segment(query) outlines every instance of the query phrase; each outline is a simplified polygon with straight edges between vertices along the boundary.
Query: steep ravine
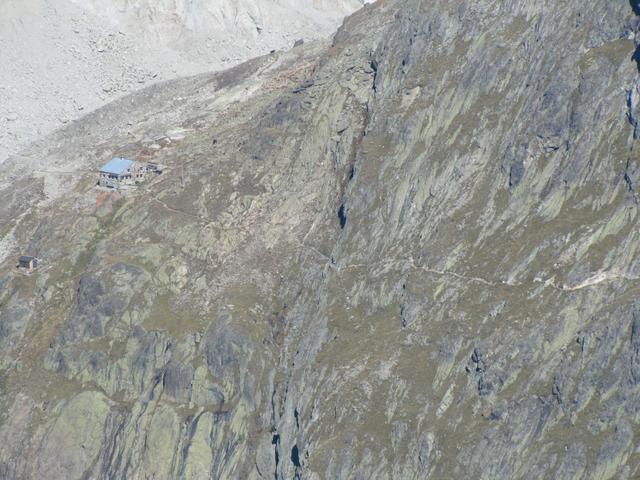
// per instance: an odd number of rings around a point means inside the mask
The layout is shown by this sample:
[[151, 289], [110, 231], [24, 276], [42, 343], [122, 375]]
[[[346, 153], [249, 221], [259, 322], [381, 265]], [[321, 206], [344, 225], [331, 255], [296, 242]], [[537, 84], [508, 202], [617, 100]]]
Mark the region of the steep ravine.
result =
[[[604, 2], [492, 0], [385, 0], [365, 8], [347, 19], [332, 40], [262, 57], [222, 73], [186, 78], [155, 86], [107, 106], [33, 146], [23, 159], [1, 166], [0, 209], [0, 478], [113, 478], [390, 479], [494, 478], [631, 479], [640, 476], [638, 441], [640, 378], [640, 274], [637, 188], [640, 172], [637, 142], [638, 7], [626, 0]], [[115, 154], [155, 160], [168, 170], [123, 199], [95, 190], [95, 168]], [[43, 265], [30, 277], [15, 272], [15, 258], [23, 252], [39, 256]]]

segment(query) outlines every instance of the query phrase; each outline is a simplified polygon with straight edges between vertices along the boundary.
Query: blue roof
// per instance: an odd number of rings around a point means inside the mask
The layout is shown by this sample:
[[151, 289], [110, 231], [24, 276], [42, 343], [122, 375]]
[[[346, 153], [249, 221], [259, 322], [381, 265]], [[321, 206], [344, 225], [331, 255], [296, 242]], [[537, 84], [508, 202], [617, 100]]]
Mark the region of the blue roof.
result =
[[103, 166], [100, 170], [100, 172], [117, 175], [120, 175], [126, 172], [135, 162], [132, 160], [116, 157]]

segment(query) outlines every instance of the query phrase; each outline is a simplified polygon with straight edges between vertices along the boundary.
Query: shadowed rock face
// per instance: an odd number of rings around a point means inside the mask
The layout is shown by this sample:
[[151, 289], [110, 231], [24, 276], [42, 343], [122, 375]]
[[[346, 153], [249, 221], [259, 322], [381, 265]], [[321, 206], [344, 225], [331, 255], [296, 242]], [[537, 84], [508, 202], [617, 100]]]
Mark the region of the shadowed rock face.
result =
[[[637, 478], [637, 440], [640, 385], [638, 184], [640, 168], [634, 132], [640, 83], [634, 57], [638, 19], [629, 1], [579, 2], [388, 0], [369, 6], [347, 20], [330, 44], [308, 43], [287, 53], [260, 58], [229, 71], [161, 84], [100, 110], [32, 148], [27, 164], [35, 173], [26, 179], [17, 160], [3, 166], [1, 198], [0, 356], [0, 476], [7, 478], [434, 478]], [[94, 167], [115, 154], [153, 160], [167, 166], [165, 173], [112, 205], [109, 214], [96, 207]], [[21, 252], [38, 256], [42, 266], [31, 277], [13, 273], [14, 257]]]

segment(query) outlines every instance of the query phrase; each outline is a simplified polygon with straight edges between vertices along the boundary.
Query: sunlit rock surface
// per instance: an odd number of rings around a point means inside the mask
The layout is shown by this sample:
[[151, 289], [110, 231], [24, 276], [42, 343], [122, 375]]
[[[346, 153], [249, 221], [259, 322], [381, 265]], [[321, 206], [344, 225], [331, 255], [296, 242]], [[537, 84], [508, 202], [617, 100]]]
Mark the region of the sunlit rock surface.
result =
[[[638, 190], [640, 171], [635, 128], [638, 116], [637, 15], [627, 0], [596, 2], [389, 0], [365, 8], [347, 20], [331, 43], [316, 43], [260, 58], [220, 74], [183, 79], [153, 87], [100, 110], [33, 147], [27, 156], [32, 175], [24, 175], [25, 160], [6, 163], [1, 171], [0, 382], [0, 476], [7, 478], [304, 478], [361, 478], [392, 479], [495, 478], [632, 479], [639, 475], [638, 441], [640, 366]], [[155, 160], [169, 168], [127, 197], [96, 205], [95, 169], [113, 155]], [[24, 252], [41, 258], [41, 266], [29, 277], [14, 271], [16, 257]]]

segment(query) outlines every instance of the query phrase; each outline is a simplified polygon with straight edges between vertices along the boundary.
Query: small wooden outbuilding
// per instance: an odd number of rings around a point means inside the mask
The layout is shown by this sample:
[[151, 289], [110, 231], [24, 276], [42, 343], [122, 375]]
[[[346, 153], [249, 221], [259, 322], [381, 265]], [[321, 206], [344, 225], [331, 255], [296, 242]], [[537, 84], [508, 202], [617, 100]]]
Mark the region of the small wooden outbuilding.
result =
[[18, 268], [25, 269], [23, 270], [31, 271], [37, 268], [38, 264], [38, 261], [36, 257], [28, 256], [20, 256], [18, 263]]

